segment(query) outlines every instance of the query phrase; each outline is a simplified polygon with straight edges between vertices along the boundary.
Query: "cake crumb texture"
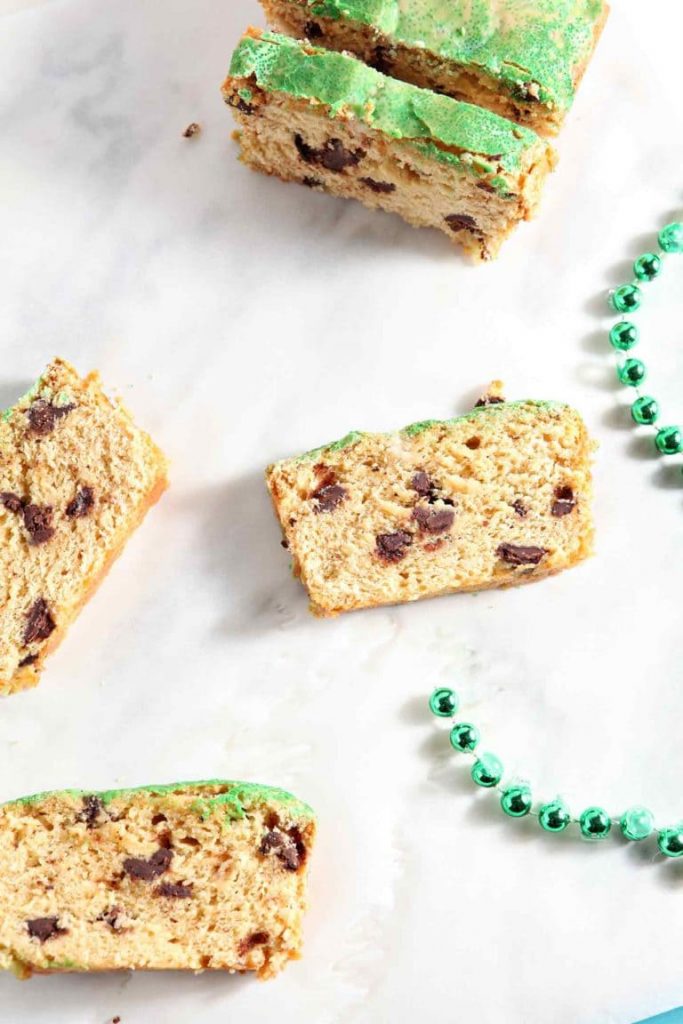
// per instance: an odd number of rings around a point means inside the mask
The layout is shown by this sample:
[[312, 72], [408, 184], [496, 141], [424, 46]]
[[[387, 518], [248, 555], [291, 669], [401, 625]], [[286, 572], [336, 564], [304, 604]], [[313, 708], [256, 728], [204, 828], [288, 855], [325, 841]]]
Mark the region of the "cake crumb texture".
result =
[[0, 967], [25, 978], [35, 973], [154, 969], [253, 971], [261, 978], [271, 978], [300, 953], [308, 860], [316, 833], [313, 810], [285, 791], [249, 783], [213, 781], [105, 792], [67, 791], [46, 793], [0, 805]]
[[236, 48], [222, 92], [238, 123], [242, 160], [254, 170], [395, 213], [414, 226], [438, 228], [476, 260], [492, 259], [515, 226], [535, 214], [544, 181], [557, 162], [554, 150], [536, 134], [489, 111], [389, 78], [349, 55], [326, 50], [276, 34], [250, 29]]
[[47, 654], [56, 647], [68, 627], [148, 510], [167, 487], [167, 464], [163, 455], [146, 434], [136, 427], [126, 409], [104, 396], [97, 373], [82, 379], [66, 361], [56, 357], [32, 389], [0, 417], [0, 696], [37, 684]]
[[473, 591], [532, 582], [578, 564], [593, 551], [591, 460], [594, 446], [578, 413], [563, 404], [548, 402], [504, 402], [496, 381], [470, 414], [452, 421], [423, 421], [391, 434], [351, 433], [340, 441], [272, 465], [267, 471], [267, 482], [295, 571], [308, 591], [313, 613], [326, 616], [349, 610], [408, 601], [460, 591]]

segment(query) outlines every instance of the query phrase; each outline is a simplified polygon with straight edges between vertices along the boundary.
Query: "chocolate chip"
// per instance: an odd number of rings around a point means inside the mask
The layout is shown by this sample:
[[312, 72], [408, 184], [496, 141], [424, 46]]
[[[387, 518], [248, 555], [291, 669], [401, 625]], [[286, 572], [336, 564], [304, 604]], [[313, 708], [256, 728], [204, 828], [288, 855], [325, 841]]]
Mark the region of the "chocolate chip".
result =
[[22, 499], [17, 494], [10, 492], [0, 493], [0, 503], [12, 513], [21, 513], [24, 504]]
[[484, 395], [475, 403], [475, 408], [482, 408], [505, 403], [505, 399], [503, 397], [495, 395]]
[[465, 230], [476, 233], [480, 232], [476, 221], [472, 216], [464, 214], [455, 213], [444, 217], [445, 221], [453, 231]]
[[375, 193], [382, 194], [388, 194], [394, 192], [396, 189], [396, 185], [389, 182], [378, 181], [370, 177], [361, 177], [359, 180]]
[[280, 849], [284, 843], [284, 837], [282, 833], [270, 829], [262, 838], [259, 850], [261, 854], [266, 855], [274, 850]]
[[28, 932], [31, 938], [37, 939], [42, 943], [66, 933], [66, 929], [64, 929], [59, 926], [57, 917], [45, 917], [26, 921]]
[[96, 920], [104, 922], [114, 931], [120, 931], [123, 927], [123, 918], [124, 914], [123, 910], [120, 906], [114, 905], [101, 913]]
[[27, 411], [29, 427], [34, 433], [43, 436], [51, 433], [55, 426], [56, 420], [66, 415], [75, 408], [75, 404], [68, 404], [57, 406], [43, 399], [37, 399]]
[[311, 496], [317, 503], [314, 507], [315, 514], [330, 512], [337, 508], [347, 496], [346, 490], [338, 484], [330, 484], [319, 489]]
[[553, 517], [563, 517], [571, 513], [576, 506], [577, 502], [572, 488], [567, 486], [556, 488], [554, 495], [555, 499], [551, 509]]
[[274, 830], [267, 831], [262, 839], [258, 850], [262, 855], [266, 856], [274, 852], [286, 869], [292, 871], [296, 871], [304, 861], [306, 857], [306, 851], [298, 829], [293, 828], [286, 833]]
[[164, 814], [160, 813], [155, 815], [154, 815], [151, 821], [152, 826], [155, 826], [168, 820]]
[[180, 839], [180, 841], [183, 844], [196, 848], [201, 845], [199, 840], [194, 837], [190, 836], [186, 836]]
[[127, 858], [123, 863], [124, 872], [132, 878], [147, 882], [153, 880], [163, 874], [169, 869], [173, 854], [172, 850], [162, 847], [147, 859], [141, 858]]
[[301, 135], [297, 133], [294, 136], [294, 143], [301, 159], [308, 163], [315, 163], [317, 159], [317, 151], [312, 147], [307, 144]]
[[53, 506], [43, 506], [35, 504], [27, 504], [23, 511], [24, 525], [30, 537], [31, 544], [35, 546], [45, 543], [53, 537], [55, 532], [53, 525]]
[[512, 507], [518, 516], [524, 518], [528, 515], [528, 509], [520, 499], [516, 499], [512, 504]]
[[437, 534], [445, 532], [450, 529], [454, 521], [454, 512], [452, 508], [446, 508], [437, 510], [422, 506], [417, 506], [413, 511], [412, 515], [417, 522], [421, 530], [433, 534]]
[[503, 561], [513, 566], [529, 565], [536, 565], [540, 563], [547, 553], [545, 549], [539, 547], [529, 546], [520, 546], [507, 543], [502, 543], [497, 549], [496, 554]]
[[497, 190], [495, 187], [488, 182], [482, 180], [477, 183], [476, 187], [490, 194], [495, 194]]
[[182, 134], [184, 138], [192, 138], [201, 133], [201, 125], [196, 122], [191, 122], [185, 129]]
[[263, 931], [253, 933], [249, 936], [241, 941], [239, 945], [239, 951], [240, 955], [244, 955], [256, 946], [268, 944], [270, 938], [268, 933]]
[[250, 104], [238, 95], [232, 95], [228, 101], [228, 105], [247, 115], [253, 114], [255, 110], [255, 106]]
[[302, 184], [307, 187], [311, 188], [322, 187], [322, 182], [318, 179], [309, 176], [305, 176], [302, 180]]
[[320, 153], [320, 163], [327, 169], [334, 172], [341, 172], [346, 168], [352, 166], [356, 166], [365, 155], [365, 151], [358, 149], [352, 152], [344, 146], [340, 139], [332, 139], [325, 143]]
[[79, 518], [86, 517], [91, 511], [95, 503], [94, 491], [91, 487], [86, 486], [79, 489], [75, 497], [68, 504], [65, 511], [68, 518]]
[[422, 471], [418, 471], [412, 478], [411, 483], [411, 488], [417, 492], [422, 497], [427, 497], [431, 494], [433, 487], [432, 481], [426, 472]]
[[38, 660], [38, 654], [31, 654], [22, 659], [18, 664], [19, 668], [32, 665]]
[[383, 74], [389, 74], [391, 70], [391, 64], [389, 56], [389, 48], [379, 45], [377, 45], [368, 61], [368, 65]]
[[297, 133], [294, 137], [295, 146], [302, 160], [309, 164], [318, 164], [331, 171], [341, 172], [347, 167], [357, 165], [365, 155], [365, 151], [360, 148], [353, 152], [345, 147], [340, 139], [333, 138], [325, 142], [321, 148], [317, 149], [306, 143], [302, 136]]
[[92, 829], [96, 827], [98, 818], [105, 808], [102, 801], [97, 795], [88, 795], [82, 798], [83, 805], [83, 809], [77, 816], [76, 820], [80, 822], [85, 822], [88, 829]]
[[193, 885], [190, 884], [163, 882], [153, 891], [156, 896], [177, 899], [193, 898]]
[[471, 450], [478, 450], [481, 445], [481, 440], [478, 436], [474, 436], [465, 442], [466, 447]]
[[56, 625], [47, 603], [43, 598], [38, 598], [27, 613], [23, 637], [24, 645], [47, 639], [55, 629]]
[[407, 553], [407, 550], [412, 543], [412, 536], [408, 531], [399, 530], [399, 531], [377, 535], [376, 540], [376, 547], [377, 553], [381, 559], [387, 562], [397, 562], [403, 559]]
[[316, 21], [307, 21], [304, 26], [304, 36], [310, 40], [317, 39], [323, 37], [323, 29]]

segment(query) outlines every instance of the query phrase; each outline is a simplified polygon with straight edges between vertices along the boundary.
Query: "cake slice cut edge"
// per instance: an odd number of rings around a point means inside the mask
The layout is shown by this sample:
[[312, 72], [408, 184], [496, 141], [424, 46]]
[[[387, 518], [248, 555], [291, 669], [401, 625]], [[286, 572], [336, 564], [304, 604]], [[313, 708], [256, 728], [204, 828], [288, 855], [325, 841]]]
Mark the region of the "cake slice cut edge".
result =
[[487, 0], [475, 5], [454, 0], [448, 5], [439, 0], [412, 0], [411, 4], [399, 5], [395, 0], [260, 0], [270, 24], [277, 30], [338, 51], [350, 51], [360, 59], [397, 78], [487, 108], [544, 136], [557, 136], [571, 107], [607, 20], [610, 6], [603, 0]]
[[32, 389], [0, 417], [0, 532], [3, 542], [0, 546], [0, 696], [14, 693], [37, 684], [47, 655], [56, 648], [85, 602], [91, 597], [139, 524], [168, 486], [168, 462], [148, 434], [138, 428], [123, 405], [106, 397], [97, 372], [82, 378], [65, 359], [54, 358]]
[[565, 404], [549, 402], [505, 402], [494, 388], [474, 411], [452, 421], [424, 421], [389, 434], [351, 432], [339, 441], [300, 456], [276, 462], [267, 469], [267, 483], [294, 571], [308, 591], [312, 613], [320, 616], [460, 592], [506, 587], [534, 582], [579, 564], [593, 552], [591, 463], [595, 446], [579, 414]]
[[0, 966], [25, 979], [36, 973], [93, 972], [129, 969], [252, 972], [262, 979], [272, 978], [291, 960], [300, 959], [309, 857], [315, 840], [316, 821], [313, 809], [284, 790], [251, 783], [211, 780], [99, 792], [78, 790], [51, 791], [0, 805]]
[[413, 226], [438, 228], [477, 261], [495, 258], [502, 243], [521, 220], [530, 219], [538, 208], [543, 182], [556, 163], [555, 151], [535, 134], [488, 111], [382, 75], [350, 55], [329, 51], [273, 33], [264, 33], [252, 28], [246, 33], [233, 54], [230, 73], [223, 86], [223, 95], [238, 122], [241, 158], [250, 168], [338, 196], [356, 199], [369, 207], [396, 213]]

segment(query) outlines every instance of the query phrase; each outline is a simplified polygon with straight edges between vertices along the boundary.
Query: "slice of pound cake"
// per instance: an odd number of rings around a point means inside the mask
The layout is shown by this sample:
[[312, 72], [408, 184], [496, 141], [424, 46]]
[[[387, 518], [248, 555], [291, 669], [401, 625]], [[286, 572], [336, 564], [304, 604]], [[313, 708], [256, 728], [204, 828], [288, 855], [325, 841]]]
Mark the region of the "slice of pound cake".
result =
[[609, 12], [603, 0], [423, 0], [268, 0], [260, 0], [270, 21], [279, 30], [336, 50], [347, 50], [385, 73], [426, 88], [485, 107], [548, 136], [557, 134], [571, 105]]
[[492, 393], [470, 414], [451, 421], [425, 421], [391, 434], [355, 433], [303, 456], [278, 462], [267, 470], [267, 481], [296, 573], [308, 589], [313, 613], [326, 616], [363, 607], [411, 601], [424, 597], [532, 582], [573, 566], [591, 554], [593, 531], [591, 515], [591, 457], [594, 446], [578, 413], [563, 404], [531, 401], [507, 403]]
[[300, 954], [307, 864], [316, 831], [313, 810], [282, 790], [238, 782], [210, 781], [99, 793], [72, 791], [46, 793], [0, 805], [0, 966], [26, 978], [33, 973], [135, 969], [255, 971], [260, 978], [270, 978]]
[[0, 417], [0, 685], [0, 694], [11, 693], [37, 684], [46, 655], [52, 650], [146, 513], [167, 486], [165, 459], [148, 436], [135, 426], [126, 410], [105, 398], [96, 373], [82, 380], [68, 363], [56, 358], [29, 393]]
[[256, 170], [397, 213], [412, 225], [438, 228], [478, 260], [493, 258], [505, 238], [521, 220], [530, 219], [538, 204], [543, 181], [556, 162], [553, 150], [534, 133], [485, 110], [384, 76], [351, 56], [326, 50], [282, 36], [251, 29], [237, 47], [223, 92], [238, 121], [243, 161]]

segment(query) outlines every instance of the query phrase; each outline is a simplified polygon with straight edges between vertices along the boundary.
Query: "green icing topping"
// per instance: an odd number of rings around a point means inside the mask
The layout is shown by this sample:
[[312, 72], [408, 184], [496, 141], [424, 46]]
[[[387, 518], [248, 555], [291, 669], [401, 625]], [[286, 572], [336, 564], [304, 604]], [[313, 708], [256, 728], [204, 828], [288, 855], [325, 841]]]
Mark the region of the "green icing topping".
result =
[[208, 819], [214, 812], [224, 810], [228, 821], [237, 820], [245, 817], [245, 804], [272, 801], [288, 805], [293, 813], [314, 819], [315, 813], [311, 808], [288, 792], [274, 787], [251, 783], [216, 779], [195, 782], [184, 782], [100, 791], [72, 789], [44, 792], [20, 798], [0, 804], [0, 808], [16, 805], [39, 803], [50, 797], [75, 797], [96, 796], [106, 805], [119, 798], [125, 798], [138, 793], [157, 795], [173, 794], [205, 787], [222, 786], [230, 787], [227, 792], [196, 798], [191, 807], [203, 820]]
[[570, 108], [574, 95], [574, 70], [589, 58], [597, 24], [605, 15], [604, 0], [411, 0], [410, 4], [402, 0], [293, 0], [310, 8], [311, 14], [336, 19], [349, 19], [371, 27], [392, 41], [426, 50], [445, 59], [481, 70], [513, 88], [532, 83], [538, 86], [538, 100], [563, 111]]
[[[553, 401], [521, 400], [513, 402], [503, 402], [476, 408], [461, 416], [446, 420], [430, 419], [417, 422], [402, 428], [397, 432], [412, 438], [433, 427], [450, 427], [474, 418], [485, 416], [498, 416], [512, 409], [522, 407], [528, 407], [536, 409], [555, 409], [559, 410], [568, 408], [565, 404]], [[299, 456], [298, 461], [310, 460], [322, 453], [334, 452], [350, 446], [371, 435], [366, 432], [352, 431], [336, 442], [318, 447]], [[390, 432], [373, 435], [387, 437], [392, 436]]]
[[260, 37], [246, 36], [241, 40], [232, 57], [230, 75], [240, 78], [253, 78], [265, 90], [283, 92], [300, 99], [308, 99], [327, 105], [331, 117], [353, 117], [393, 138], [405, 140], [439, 161], [457, 164], [477, 175], [493, 167], [479, 158], [488, 156], [498, 166], [509, 171], [518, 170], [524, 153], [541, 142], [536, 134], [482, 108], [452, 99], [385, 76], [349, 55], [313, 47], [274, 33], [263, 33]]

